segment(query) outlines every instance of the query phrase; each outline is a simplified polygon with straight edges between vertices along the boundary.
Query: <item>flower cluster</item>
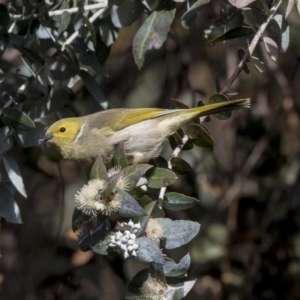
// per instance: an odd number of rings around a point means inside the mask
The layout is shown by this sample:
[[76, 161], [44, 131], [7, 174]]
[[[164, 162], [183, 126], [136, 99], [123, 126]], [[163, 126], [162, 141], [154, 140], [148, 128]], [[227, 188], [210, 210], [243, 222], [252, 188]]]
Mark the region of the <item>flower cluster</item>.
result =
[[110, 247], [114, 248], [114, 250], [120, 253], [124, 256], [125, 259], [129, 257], [135, 256], [137, 255], [136, 250], [138, 249], [139, 245], [135, 242], [136, 238], [136, 234], [140, 228], [140, 223], [138, 223], [134, 224], [131, 220], [127, 223], [122, 223], [120, 227], [124, 228], [123, 229], [122, 231], [117, 231], [113, 236], [112, 234], [109, 246]]
[[121, 202], [119, 198], [117, 193], [112, 192], [109, 196], [103, 198], [103, 192], [106, 187], [106, 181], [99, 179], [92, 179], [77, 192], [75, 196], [75, 207], [80, 210], [87, 215], [95, 216], [102, 212], [105, 215], [109, 216], [118, 211], [121, 206]]

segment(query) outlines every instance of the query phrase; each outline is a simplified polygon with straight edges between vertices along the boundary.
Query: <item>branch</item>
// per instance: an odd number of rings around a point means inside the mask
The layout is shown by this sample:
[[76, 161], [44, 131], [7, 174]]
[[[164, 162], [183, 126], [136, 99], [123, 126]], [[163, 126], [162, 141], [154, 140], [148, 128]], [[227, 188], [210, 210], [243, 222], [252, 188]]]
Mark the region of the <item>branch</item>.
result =
[[[65, 12], [67, 12], [71, 14], [79, 12], [82, 9], [78, 7], [74, 7], [76, 8], [63, 9], [61, 10], [49, 11], [49, 17], [58, 16], [62, 15]], [[88, 11], [96, 9], [106, 8], [108, 7], [108, 3], [107, 0], [100, 0], [99, 3], [90, 5], [87, 5], [82, 8], [84, 12], [85, 11]], [[10, 14], [10, 18], [13, 20], [28, 20], [30, 19], [44, 17], [44, 14], [34, 14], [23, 16], [25, 15], [20, 15]]]
[[[171, 159], [174, 157], [178, 157], [178, 156], [182, 150], [184, 146], [187, 142], [189, 140], [187, 135], [183, 135], [185, 136], [182, 139], [182, 144], [178, 144], [176, 148], [173, 151], [168, 161], [168, 169], [172, 170], [172, 168]], [[167, 187], [162, 187], [160, 190], [159, 196], [158, 199], [158, 205], [161, 209], [162, 208], [162, 204], [165, 192], [166, 192]]]
[[241, 72], [244, 66], [250, 59], [254, 51], [264, 32], [270, 22], [273, 18], [275, 14], [282, 2], [282, 0], [277, 0], [274, 5], [270, 10], [270, 14], [268, 18], [265, 23], [262, 24], [256, 33], [248, 48], [248, 49], [244, 55], [237, 68], [227, 82], [221, 91], [224, 94], [228, 92], [228, 90], [233, 83]]

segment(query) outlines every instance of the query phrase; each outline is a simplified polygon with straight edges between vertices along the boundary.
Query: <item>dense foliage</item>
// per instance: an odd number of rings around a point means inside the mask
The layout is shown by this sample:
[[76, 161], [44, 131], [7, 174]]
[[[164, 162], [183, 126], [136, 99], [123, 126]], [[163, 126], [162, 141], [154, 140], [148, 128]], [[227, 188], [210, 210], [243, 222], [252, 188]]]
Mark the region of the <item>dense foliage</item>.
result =
[[[297, 299], [299, 293], [300, 257], [299, 213], [300, 155], [299, 131], [299, 40], [298, 36], [300, 4], [299, 0], [279, 1], [140, 0], [38, 1], [19, 0], [0, 3], [0, 138], [1, 178], [0, 185], [1, 247], [0, 287], [1, 299], [120, 299], [126, 295], [129, 299], [215, 299]], [[39, 142], [49, 125], [61, 118], [84, 115], [107, 108], [122, 107], [172, 107], [183, 108], [239, 98], [252, 98], [251, 110], [234, 113], [224, 113], [191, 122], [187, 127], [170, 137], [169, 146], [164, 155], [146, 164], [128, 165], [123, 143], [116, 148], [110, 167], [105, 166], [100, 156], [90, 170], [68, 161], [58, 161], [54, 154], [42, 152]]]

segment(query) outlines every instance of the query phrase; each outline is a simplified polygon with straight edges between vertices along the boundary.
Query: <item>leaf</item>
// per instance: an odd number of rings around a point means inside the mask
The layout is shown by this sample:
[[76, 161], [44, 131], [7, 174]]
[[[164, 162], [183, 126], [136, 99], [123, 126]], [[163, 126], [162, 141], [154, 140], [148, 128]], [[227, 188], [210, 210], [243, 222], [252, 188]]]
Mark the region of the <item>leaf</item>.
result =
[[4, 218], [7, 222], [19, 224], [23, 223], [20, 215], [20, 211], [18, 206], [11, 192], [12, 189], [8, 187], [12, 184], [8, 183], [4, 183], [0, 181], [0, 216]]
[[0, 155], [6, 152], [12, 148], [13, 144], [13, 140], [9, 135], [8, 137], [9, 129], [8, 127], [4, 127], [0, 129]]
[[126, 155], [125, 151], [124, 142], [122, 141], [123, 142], [119, 143], [115, 149], [112, 160], [112, 165], [117, 167], [121, 167], [122, 169], [128, 166], [127, 158]]
[[7, 107], [2, 109], [2, 114], [1, 119], [4, 124], [14, 129], [19, 130], [29, 130], [35, 128], [35, 123], [31, 120], [29, 116], [23, 112], [17, 109], [9, 107]]
[[196, 222], [189, 221], [183, 220], [180, 220], [176, 221], [172, 221], [172, 225], [169, 227], [168, 231], [164, 233], [165, 240], [162, 241], [163, 246], [167, 249], [172, 249], [177, 248], [188, 243], [189, 242], [197, 235], [200, 229], [200, 224]]
[[90, 179], [97, 179], [108, 180], [108, 177], [106, 168], [103, 162], [102, 156], [100, 154], [96, 159], [91, 170], [90, 175]]
[[72, 230], [75, 232], [79, 229], [84, 226], [91, 221], [94, 217], [93, 215], [87, 215], [80, 210], [76, 208], [75, 208], [73, 212], [72, 221]]
[[94, 252], [103, 255], [107, 254], [106, 249], [107, 251], [109, 241], [106, 239], [110, 233], [111, 232], [110, 228], [111, 227], [106, 225], [108, 224], [110, 225], [109, 221], [105, 222], [103, 222], [94, 232], [94, 233], [90, 235], [79, 243], [79, 248], [83, 251], [87, 251], [91, 249]]
[[9, 25], [10, 21], [10, 16], [7, 8], [6, 5], [2, 4], [0, 4], [0, 26], [7, 27]]
[[163, 207], [170, 210], [177, 211], [191, 208], [199, 204], [199, 201], [195, 198], [187, 196], [183, 194], [180, 194], [175, 192], [165, 193], [165, 198], [163, 202]]
[[145, 172], [151, 168], [152, 168], [152, 166], [148, 164], [134, 164], [127, 167], [122, 170], [124, 178], [128, 181], [128, 190], [132, 190], [136, 185], [139, 180], [145, 173]]
[[[276, 14], [273, 19], [277, 24], [280, 29], [281, 33], [281, 50], [282, 52], [286, 52], [290, 42], [290, 32], [288, 23], [286, 21], [281, 14]], [[297, 5], [300, 5], [300, 0]]]
[[[288, 2], [285, 15], [285, 19], [288, 17], [294, 6], [295, 2], [295, 0], [288, 0]], [[297, 4], [297, 9], [298, 7], [298, 2]]]
[[97, 42], [97, 40], [94, 26], [93, 25], [85, 15], [82, 15], [82, 19], [83, 23], [88, 30], [90, 34], [91, 38], [94, 48], [96, 48]]
[[136, 239], [136, 243], [139, 244], [139, 248], [137, 250], [137, 254], [136, 259], [143, 262], [154, 262], [160, 264], [164, 264], [165, 260], [161, 251], [155, 243], [151, 240], [145, 237], [140, 237]]
[[238, 8], [242, 8], [246, 6], [255, 1], [256, 0], [228, 0], [229, 3], [234, 6]]
[[197, 14], [203, 7], [202, 7], [210, 2], [210, 0], [198, 0], [182, 15], [181, 20], [182, 25], [185, 29], [189, 29], [196, 18]]
[[192, 169], [190, 165], [185, 161], [181, 158], [177, 157], [174, 157], [171, 159], [172, 169], [175, 173], [180, 175], [184, 175], [188, 174], [192, 172]]
[[189, 125], [186, 129], [186, 133], [188, 137], [189, 137], [192, 143], [199, 147], [211, 149], [213, 149], [214, 145], [214, 141], [210, 133], [206, 127], [202, 124], [198, 125], [199, 124], [191, 124], [193, 125]]
[[118, 192], [119, 199], [122, 201], [122, 205], [119, 211], [120, 216], [124, 217], [129, 218], [144, 216], [147, 214], [145, 212], [139, 204], [131, 195], [124, 191], [119, 189]]
[[138, 217], [134, 219], [134, 223], [140, 223], [140, 227], [136, 234], [136, 236], [140, 236], [144, 231], [151, 216], [153, 209], [156, 203], [149, 198], [151, 202], [146, 205], [143, 205], [141, 202], [143, 201], [139, 201], [143, 208], [144, 213], [145, 211], [145, 216]]
[[67, 29], [71, 19], [71, 17], [68, 11], [64, 11], [62, 14], [57, 36], [59, 38], [63, 32], [65, 32]]
[[186, 254], [180, 261], [177, 265], [175, 262], [167, 260], [164, 266], [163, 265], [165, 277], [166, 276], [169, 277], [182, 277], [185, 275], [189, 268], [190, 267], [191, 259], [189, 254]]
[[242, 26], [230, 30], [223, 34], [207, 42], [210, 45], [214, 45], [214, 44], [219, 42], [236, 38], [241, 37], [250, 36], [255, 34], [256, 32], [254, 28], [246, 26]]
[[146, 178], [148, 179], [148, 186], [152, 188], [157, 188], [166, 187], [172, 184], [177, 180], [177, 176], [171, 171], [166, 169], [154, 167], [155, 168], [150, 169], [146, 174]]
[[12, 183], [16, 188], [20, 194], [27, 198], [27, 194], [24, 186], [23, 179], [18, 166], [17, 162], [13, 158], [6, 155], [3, 155], [3, 162], [8, 176]]
[[[219, 103], [222, 102], [229, 101], [229, 99], [223, 94], [213, 94], [209, 99], [209, 104]], [[225, 111], [225, 112], [214, 114], [215, 117], [221, 120], [225, 120], [230, 118], [232, 114], [232, 112], [230, 111]]]
[[278, 47], [275, 41], [272, 39], [268, 37], [263, 37], [263, 40], [266, 50], [270, 57], [274, 62], [277, 62], [278, 56]]
[[143, 6], [140, 0], [125, 0], [119, 5], [112, 5], [110, 13], [111, 13], [111, 19], [114, 25], [118, 28], [129, 26], [135, 21], [136, 21], [142, 11]]
[[196, 278], [195, 280], [188, 281], [182, 282], [184, 283], [172, 284], [168, 285], [168, 290], [166, 294], [166, 299], [179, 300], [184, 298], [189, 292], [192, 289], [196, 282]]
[[80, 71], [81, 77], [87, 89], [94, 98], [95, 98], [102, 108], [104, 108], [106, 105], [106, 100], [101, 89], [100, 89], [99, 85], [95, 80], [86, 70], [82, 69], [80, 69]]
[[145, 21], [139, 29], [134, 38], [133, 43], [133, 53], [135, 61], [140, 70], [153, 54], [157, 50], [162, 46], [165, 41], [172, 22], [174, 18], [176, 9], [174, 3], [170, 2], [163, 2], [168, 5], [161, 7], [157, 8], [157, 10], [153, 11], [149, 17]]

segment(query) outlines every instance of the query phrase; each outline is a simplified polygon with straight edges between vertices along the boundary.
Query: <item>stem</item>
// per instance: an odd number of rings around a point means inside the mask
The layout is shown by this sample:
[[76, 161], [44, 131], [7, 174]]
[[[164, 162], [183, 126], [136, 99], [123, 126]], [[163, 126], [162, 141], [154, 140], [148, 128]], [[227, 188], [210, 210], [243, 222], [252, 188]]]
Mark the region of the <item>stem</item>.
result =
[[[187, 143], [188, 139], [187, 135], [183, 135], [185, 136], [182, 139], [182, 144], [177, 145], [177, 146], [173, 151], [168, 161], [168, 169], [172, 170], [172, 168], [171, 159], [174, 157], [178, 157], [178, 156], [182, 150], [185, 144]], [[165, 192], [166, 192], [167, 187], [162, 187], [160, 190], [160, 191], [158, 199], [158, 203], [157, 203], [160, 208], [162, 208], [162, 204]]]
[[[101, 3], [99, 0], [99, 3], [95, 4], [87, 5], [83, 7], [83, 11], [88, 11], [96, 9], [106, 8], [108, 7], [108, 3], [107, 0], [101, 0]], [[76, 13], [81, 9], [77, 7], [74, 8], [64, 9], [60, 10], [50, 11], [49, 14], [50, 17], [62, 15], [65, 11], [71, 14]], [[33, 18], [38, 18], [43, 17], [43, 14], [34, 14], [23, 16], [25, 15], [20, 15], [10, 14], [10, 18], [13, 20], [27, 20]]]
[[[79, 32], [79, 30], [76, 31], [66, 40], [62, 46], [62, 51], [63, 51], [66, 45], [72, 43], [73, 40], [78, 36]], [[94, 14], [89, 18], [89, 21], [92, 23], [102, 14], [106, 7], [102, 9], [100, 9]]]
[[256, 33], [253, 39], [250, 44], [248, 49], [244, 55], [237, 68], [227, 82], [223, 88], [220, 93], [221, 93], [225, 94], [241, 72], [244, 66], [250, 59], [266, 28], [270, 22], [273, 18], [275, 14], [282, 2], [282, 0], [277, 0], [272, 8], [271, 8], [269, 16], [265, 23], [262, 24]]

